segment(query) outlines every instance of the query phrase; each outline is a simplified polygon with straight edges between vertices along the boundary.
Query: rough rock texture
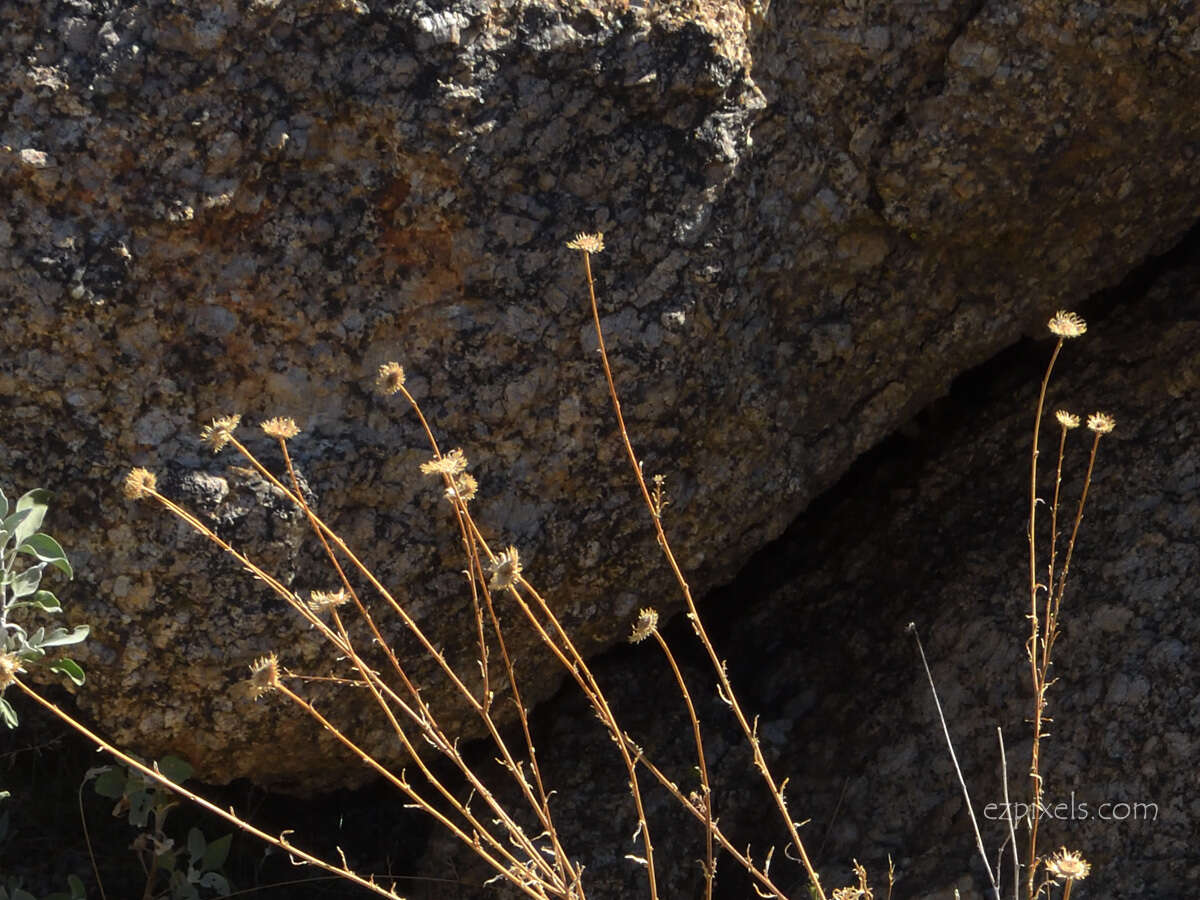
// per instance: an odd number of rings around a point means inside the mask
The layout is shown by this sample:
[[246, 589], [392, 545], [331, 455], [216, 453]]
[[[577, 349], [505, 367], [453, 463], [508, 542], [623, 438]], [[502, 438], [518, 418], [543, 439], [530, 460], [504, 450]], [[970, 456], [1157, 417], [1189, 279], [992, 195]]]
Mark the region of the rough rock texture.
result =
[[[1026, 344], [957, 384], [950, 398], [920, 418], [920, 429], [869, 456], [705, 607], [746, 706], [762, 715], [760, 733], [780, 776], [791, 775], [787, 794], [829, 888], [849, 883], [851, 861], [858, 858], [881, 886], [889, 853], [897, 865], [897, 897], [990, 897], [908, 622], [918, 625], [991, 854], [1005, 837], [985, 808], [1003, 802], [996, 726], [1005, 734], [1011, 798], [1028, 803], [1030, 693], [1026, 658], [1028, 453], [1038, 383], [1053, 344]], [[1168, 275], [1141, 302], [1095, 319], [1086, 337], [1065, 347], [1048, 402], [1081, 413], [1100, 408], [1117, 416], [1117, 430], [1102, 443], [1064, 605], [1064, 626], [1048, 700], [1053, 723], [1043, 753], [1047, 798], [1056, 818], [1043, 820], [1043, 848], [1078, 848], [1093, 865], [1088, 894], [1116, 898], [1184, 897], [1200, 879], [1194, 763], [1200, 738], [1200, 639], [1194, 586], [1200, 581], [1200, 455], [1195, 437], [1200, 426], [1200, 253], [1189, 266]], [[622, 770], [574, 695], [542, 708], [537, 725], [568, 838], [589, 866], [589, 897], [643, 896], [645, 880], [626, 860], [634, 821]], [[671, 712], [669, 674], [651, 644], [607, 654], [594, 667], [635, 738], [683, 784], [692, 784], [691, 732], [680, 706]], [[712, 691], [712, 678], [693, 660], [685, 667], [704, 718], [710, 760], [722, 785], [716, 805], [722, 824], [761, 854], [781, 838], [729, 715]], [[660, 798], [652, 802], [666, 896], [701, 896], [699, 831]], [[1069, 438], [1063, 488], [1073, 511], [1092, 436], [1081, 429]], [[1050, 497], [1057, 428], [1050, 416], [1049, 437], [1043, 445], [1042, 496]], [[794, 896], [805, 896], [800, 868], [777, 855], [774, 869]], [[753, 896], [727, 860], [719, 897]], [[669, 635], [684, 656], [695, 640], [680, 622]]]
[[[670, 474], [675, 532], [697, 591], [721, 582], [860, 455], [945, 389], [952, 376], [1003, 348], [1056, 304], [1113, 282], [1148, 253], [1168, 247], [1196, 217], [1197, 13], [1186, 4], [999, 3], [779, 4], [764, 14], [717, 2], [593, 9], [574, 3], [229, 3], [0, 2], [0, 184], [9, 199], [0, 218], [2, 457], [6, 485], [54, 487], [67, 507], [51, 525], [80, 564], [72, 614], [95, 625], [81, 705], [142, 753], [183, 752], [208, 777], [328, 785], [356, 779], [356, 768], [327, 766], [329, 746], [278, 707], [241, 705], [229, 688], [256, 654], [281, 646], [301, 669], [333, 664], [269, 596], [160, 515], [120, 501], [116, 488], [128, 464], [148, 464], [240, 546], [259, 549], [297, 587], [327, 585], [299, 526], [259, 483], [200, 451], [194, 435], [202, 419], [229, 411], [298, 418], [297, 458], [320, 510], [369, 556], [460, 666], [473, 667], [469, 625], [445, 505], [415, 471], [426, 450], [416, 423], [367, 392], [374, 366], [400, 357], [446, 444], [465, 446], [483, 485], [477, 511], [500, 543], [515, 542], [588, 649], [622, 634], [636, 605], [668, 593], [615, 440], [589, 336], [579, 263], [562, 243], [580, 229], [607, 232], [599, 283], [630, 424], [648, 469]], [[528, 700], [546, 696], [556, 677], [530, 664]]]

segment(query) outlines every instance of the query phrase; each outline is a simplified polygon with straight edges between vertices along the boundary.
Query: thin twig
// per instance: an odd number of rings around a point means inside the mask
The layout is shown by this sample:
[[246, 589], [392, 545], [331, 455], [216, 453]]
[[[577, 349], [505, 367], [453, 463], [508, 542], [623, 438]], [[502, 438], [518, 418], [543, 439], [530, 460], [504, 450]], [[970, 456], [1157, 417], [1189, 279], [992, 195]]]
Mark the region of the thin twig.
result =
[[953, 765], [958, 778], [977, 842], [977, 848], [997, 900], [1001, 900], [1000, 888], [985, 851], [982, 838], [969, 793], [953, 744], [937, 691], [915, 623], [909, 623], [907, 629], [914, 637], [928, 681]]

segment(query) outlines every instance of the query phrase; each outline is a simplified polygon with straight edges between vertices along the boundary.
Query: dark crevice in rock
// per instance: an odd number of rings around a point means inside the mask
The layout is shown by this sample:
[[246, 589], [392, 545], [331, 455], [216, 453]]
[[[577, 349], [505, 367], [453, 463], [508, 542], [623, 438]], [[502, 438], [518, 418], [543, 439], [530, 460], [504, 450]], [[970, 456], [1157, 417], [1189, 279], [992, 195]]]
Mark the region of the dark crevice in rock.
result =
[[[1160, 254], [1150, 256], [1128, 272], [1118, 283], [1091, 296], [1081, 307], [1082, 313], [1102, 316], [1106, 316], [1116, 309], [1124, 305], [1140, 303], [1164, 276], [1193, 264], [1200, 255], [1200, 219], [1197, 219], [1174, 246]], [[1153, 317], [1156, 311], [1148, 308], [1143, 314]]]
[[[980, 414], [981, 398], [996, 397], [1038, 384], [1045, 367], [1045, 323], [1040, 319], [1031, 326], [1036, 339], [1025, 338], [954, 378], [946, 395], [930, 403], [888, 437], [856, 459], [836, 483], [813, 500], [785, 533], [756, 552], [730, 583], [715, 589], [702, 601], [715, 631], [722, 632], [731, 624], [726, 615], [737, 615], [738, 598], [767, 594], [794, 576], [784, 549], [794, 546], [794, 534], [820, 521], [867, 477], [878, 478], [880, 472], [889, 472], [888, 478], [909, 479], [931, 453], [944, 445], [947, 434], [958, 431]], [[1193, 265], [1200, 256], [1200, 219], [1175, 246], [1161, 254], [1147, 258], [1113, 286], [1102, 290], [1072, 307], [1096, 328], [1118, 309], [1137, 306], [1170, 274]], [[1170, 314], [1149, 308], [1146, 317]], [[687, 623], [678, 624], [681, 638]]]

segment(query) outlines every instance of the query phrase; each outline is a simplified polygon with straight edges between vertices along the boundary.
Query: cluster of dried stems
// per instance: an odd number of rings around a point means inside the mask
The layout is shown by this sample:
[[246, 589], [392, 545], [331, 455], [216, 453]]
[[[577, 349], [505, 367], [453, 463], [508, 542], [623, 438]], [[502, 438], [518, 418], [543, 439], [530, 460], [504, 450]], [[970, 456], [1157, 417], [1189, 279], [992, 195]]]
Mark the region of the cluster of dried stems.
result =
[[[1037, 491], [1041, 428], [1047, 393], [1054, 367], [1066, 341], [1083, 335], [1088, 329], [1083, 319], [1074, 313], [1059, 310], [1048, 322], [1048, 329], [1058, 338], [1041, 382], [1034, 423], [1030, 470], [1030, 488], [1027, 539], [1029, 564], [1030, 636], [1025, 645], [1034, 697], [1033, 736], [1030, 767], [1030, 800], [1023, 826], [1028, 830], [1027, 856], [1022, 864], [1008, 790], [1007, 760], [1002, 730], [997, 727], [1008, 837], [1000, 849], [994, 868], [990, 861], [919, 636], [916, 641], [974, 833], [977, 849], [986, 871], [995, 900], [1002, 900], [1002, 856], [1007, 848], [1010, 852], [1013, 899], [1021, 900], [1023, 864], [1025, 869], [1023, 882], [1026, 900], [1036, 900], [1061, 885], [1063, 900], [1069, 900], [1074, 883], [1086, 879], [1091, 867], [1079, 852], [1062, 848], [1054, 854], [1041, 855], [1038, 848], [1039, 822], [1044, 809], [1044, 784], [1041, 772], [1041, 744], [1046, 735], [1046, 691], [1054, 680], [1049, 673], [1069, 571], [1092, 479], [1100, 439], [1114, 430], [1115, 420], [1105, 412], [1090, 414], [1085, 425], [1093, 434], [1088, 463], [1061, 566], [1058, 567], [1061, 490], [1068, 432], [1081, 426], [1080, 417], [1062, 408], [1054, 413], [1060, 428], [1053, 494], [1050, 506], [1049, 558], [1045, 583], [1038, 580], [1037, 508], [1043, 501]], [[916, 635], [915, 625], [909, 624], [909, 631]]]
[[[287, 443], [300, 432], [291, 418], [262, 422], [262, 432], [278, 441], [287, 475], [272, 474], [235, 434], [240, 416], [216, 418], [201, 436], [214, 453], [230, 446], [304, 514], [340, 582], [336, 590], [299, 595], [222, 538], [201, 519], [159, 492], [152, 472], [135, 468], [124, 482], [127, 497], [154, 500], [234, 558], [317, 630], [353, 668], [340, 682], [367, 690], [421, 777], [419, 784], [377, 760], [296, 690], [307, 678], [286, 668], [273, 653], [254, 662], [248, 684], [254, 698], [271, 693], [296, 706], [358, 758], [435, 819], [502, 878], [533, 899], [584, 900], [583, 867], [565, 848], [553, 814], [552, 791], [545, 785], [505, 635], [508, 627], [495, 608], [497, 596], [503, 593], [585, 696], [610, 735], [625, 768], [636, 815], [639, 852], [626, 857], [643, 868], [651, 900], [659, 900], [655, 848], [643, 801], [643, 784], [657, 782], [694, 818], [705, 845], [703, 867], [705, 900], [712, 900], [718, 855], [723, 852], [749, 875], [759, 896], [784, 899], [784, 892], [771, 874], [772, 851], [759, 860], [734, 843], [719, 822], [698, 717], [689, 691], [652, 608], [640, 611], [630, 640], [654, 640], [672, 671], [692, 729], [699, 777], [699, 789], [686, 791], [650, 760], [615, 718], [605, 693], [549, 603], [524, 574], [518, 549], [490, 546], [469, 507], [477, 486], [461, 449], [443, 452], [416, 399], [407, 391], [403, 367], [391, 362], [379, 368], [376, 387], [383, 395], [401, 395], [421, 424], [433, 454], [421, 471], [440, 479], [461, 538], [478, 653], [478, 669], [469, 675], [458, 672], [372, 570], [306, 502], [294, 470]], [[757, 721], [746, 714], [711, 641], [662, 525], [666, 500], [661, 476], [646, 479], [627, 432], [600, 324], [590, 258], [604, 248], [601, 235], [580, 235], [567, 246], [581, 253], [603, 369], [624, 448], [663, 553], [677, 581], [691, 628], [710, 661], [719, 697], [737, 721], [784, 827], [787, 857], [801, 865], [816, 900], [874, 898], [865, 870], [855, 862], [856, 883], [826, 894], [785, 800], [786, 781], [774, 776], [759, 744]], [[463, 756], [457, 738], [442, 727], [438, 714], [384, 636], [380, 615], [394, 616], [417, 641], [453, 689], [479, 719], [525, 806], [519, 813], [507, 808]], [[1113, 426], [1110, 418], [1098, 414], [1088, 421], [1095, 435], [1083, 492], [1060, 570], [1052, 538], [1047, 583], [1036, 580], [1035, 533], [1038, 429], [1035, 425], [1029, 526], [1032, 630], [1028, 650], [1037, 701], [1031, 774], [1035, 810], [1043, 797], [1039, 763], [1049, 666], [1067, 574], [1099, 440]], [[297, 857], [385, 897], [397, 897], [394, 887], [353, 872], [345, 861], [322, 860], [294, 845], [286, 833], [270, 836], [241, 819], [232, 809], [222, 810], [121, 752], [14, 678], [19, 688], [121, 760], [243, 829]], [[1042, 860], [1037, 850], [1037, 818], [1029, 820], [1028, 895], [1033, 900], [1057, 878], [1066, 878], [1065, 899], [1087, 865], [1070, 853]], [[1060, 338], [1042, 385], [1038, 408], [1039, 424], [1051, 369], [1065, 339], [1084, 332], [1082, 320], [1061, 312], [1050, 324]], [[499, 688], [509, 692], [520, 728], [516, 742], [505, 737], [496, 716], [495, 699]], [[464, 800], [426, 760], [425, 747], [433, 747], [469, 786], [471, 798]], [[1065, 432], [1079, 420], [1059, 412], [1062, 435], [1051, 519], [1056, 539]], [[506, 684], [493, 685], [493, 661], [497, 656]], [[362, 596], [354, 583], [368, 583], [376, 599]], [[893, 875], [889, 866], [887, 896], [892, 894]], [[1047, 875], [1035, 885], [1039, 868]]]
[[[1074, 313], [1058, 312], [1047, 325], [1057, 341], [1041, 383], [1034, 427], [1030, 469], [1030, 505], [1028, 529], [1030, 610], [1028, 617], [1031, 631], [1026, 647], [1035, 701], [1030, 772], [1032, 801], [1029, 808], [1026, 895], [1033, 900], [1060, 880], [1064, 882], [1063, 898], [1069, 900], [1073, 883], [1088, 877], [1090, 866], [1079, 853], [1062, 849], [1052, 856], [1042, 857], [1038, 849], [1038, 826], [1044, 793], [1040, 753], [1046, 722], [1046, 692], [1053, 680], [1049, 673], [1054, 646], [1059, 633], [1060, 611], [1101, 438], [1114, 430], [1115, 422], [1112, 416], [1099, 412], [1089, 415], [1085, 424], [1093, 435], [1085, 476], [1060, 569], [1058, 565], [1061, 487], [1068, 431], [1079, 428], [1080, 417], [1063, 409], [1056, 410], [1055, 417], [1060, 429], [1053, 494], [1050, 509], [1051, 523], [1046, 582], [1039, 582], [1036, 524], [1038, 502], [1037, 487], [1040, 428], [1047, 391], [1055, 364], [1066, 340], [1081, 337], [1086, 331], [1085, 321]], [[1046, 876], [1038, 883], [1038, 873], [1044, 866]]]

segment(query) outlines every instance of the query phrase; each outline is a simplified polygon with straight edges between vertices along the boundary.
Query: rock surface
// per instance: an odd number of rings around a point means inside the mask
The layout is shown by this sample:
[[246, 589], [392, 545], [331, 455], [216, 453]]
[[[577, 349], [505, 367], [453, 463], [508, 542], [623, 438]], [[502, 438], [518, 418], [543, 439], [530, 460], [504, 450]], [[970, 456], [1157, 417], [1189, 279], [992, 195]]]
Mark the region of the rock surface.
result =
[[[1148, 254], [1172, 245], [1197, 216], [1197, 12], [1126, 4], [778, 4], [764, 14], [713, 1], [621, 8], [622, 4], [253, 2], [194, 10], [167, 3], [0, 2], [0, 182], [9, 199], [0, 221], [2, 479], [12, 489], [49, 485], [66, 507], [49, 526], [72, 552], [81, 578], [64, 600], [95, 632], [82, 659], [92, 678], [78, 702], [116, 738], [146, 754], [183, 753], [211, 780], [246, 776], [308, 790], [362, 779], [355, 767], [327, 765], [332, 744], [278, 707], [240, 703], [231, 689], [254, 656], [281, 647], [296, 668], [328, 668], [334, 661], [263, 590], [157, 513], [127, 506], [117, 490], [128, 465], [146, 464], [237, 544], [257, 551], [297, 588], [328, 586], [310, 540], [263, 486], [196, 445], [198, 425], [216, 414], [293, 415], [304, 430], [295, 453], [319, 509], [365, 554], [464, 671], [474, 666], [456, 547], [444, 504], [415, 469], [427, 454], [418, 425], [368, 393], [375, 366], [399, 357], [445, 444], [465, 446], [482, 485], [476, 512], [500, 544], [516, 543], [587, 649], [622, 636], [637, 605], [669, 592], [620, 455], [593, 352], [579, 261], [562, 246], [575, 231], [605, 231], [609, 250], [597, 260], [604, 316], [632, 431], [648, 471], [666, 471], [674, 497], [673, 529], [698, 592], [722, 582], [864, 452], [945, 391], [952, 377], [1012, 342], [1056, 305], [1114, 282]], [[529, 665], [528, 700], [547, 696], [558, 682], [552, 666]], [[387, 735], [362, 722], [366, 745], [386, 748]], [[341, 707], [349, 724], [363, 716], [352, 697]], [[448, 727], [470, 726], [450, 709]]]

